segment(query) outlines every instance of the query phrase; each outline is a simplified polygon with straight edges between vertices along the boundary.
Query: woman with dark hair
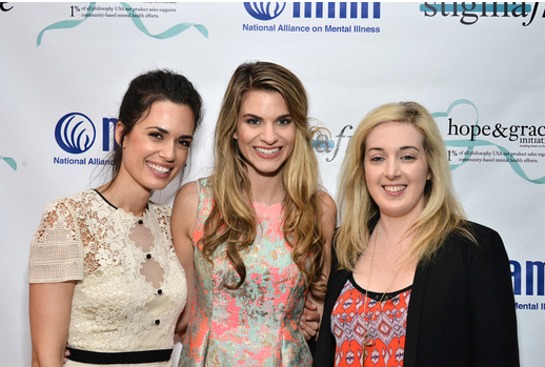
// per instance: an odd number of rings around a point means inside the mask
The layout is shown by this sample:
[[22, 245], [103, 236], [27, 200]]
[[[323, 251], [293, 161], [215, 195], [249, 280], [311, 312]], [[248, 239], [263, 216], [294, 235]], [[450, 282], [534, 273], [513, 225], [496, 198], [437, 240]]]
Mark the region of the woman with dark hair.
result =
[[282, 66], [267, 61], [241, 64], [232, 76], [225, 93], [215, 131], [215, 162], [213, 175], [184, 185], [177, 194], [173, 208], [172, 227], [174, 244], [187, 275], [188, 289], [188, 306], [183, 317], [189, 325], [185, 336], [180, 366], [310, 366], [312, 362], [310, 352], [299, 324], [307, 295], [318, 305], [323, 298], [330, 260], [330, 243], [335, 225], [336, 213], [334, 200], [320, 188], [318, 166], [311, 142], [314, 131], [308, 124], [308, 103], [305, 90], [301, 82], [293, 73]]
[[186, 302], [187, 290], [184, 271], [177, 258], [171, 241], [170, 224], [170, 208], [149, 201], [152, 191], [163, 189], [180, 174], [186, 162], [195, 130], [201, 119], [202, 100], [199, 94], [184, 76], [165, 70], [157, 70], [140, 75], [131, 82], [120, 106], [119, 119], [115, 128], [115, 138], [119, 147], [114, 154], [113, 178], [106, 184], [51, 203], [46, 209], [31, 244], [29, 273], [30, 291], [29, 300], [33, 366], [62, 366], [66, 345], [70, 353], [65, 366], [90, 366], [98, 364], [152, 366], [169, 366], [177, 319]]

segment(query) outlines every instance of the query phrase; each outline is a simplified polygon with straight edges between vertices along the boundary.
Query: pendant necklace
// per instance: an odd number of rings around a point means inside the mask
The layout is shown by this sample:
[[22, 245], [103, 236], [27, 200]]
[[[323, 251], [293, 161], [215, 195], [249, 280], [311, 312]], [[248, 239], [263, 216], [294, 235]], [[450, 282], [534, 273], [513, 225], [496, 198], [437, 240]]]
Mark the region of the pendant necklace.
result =
[[[364, 334], [362, 346], [363, 347], [362, 360], [362, 366], [364, 367], [365, 363], [368, 353], [367, 348], [371, 347], [375, 344], [373, 340], [369, 334], [371, 323], [372, 315], [366, 319], [367, 304], [372, 299], [368, 295], [369, 290], [365, 290], [364, 296], [364, 300], [363, 317], [365, 333]], [[398, 267], [393, 277], [380, 298], [378, 302], [381, 308], [379, 313], [383, 313], [383, 302], [385, 297], [393, 283], [400, 271], [401, 267]], [[377, 248], [377, 242], [378, 232], [374, 239], [374, 250], [371, 256], [371, 260], [369, 268], [368, 284], [372, 284], [370, 283], [371, 277], [374, 260], [374, 254]]]

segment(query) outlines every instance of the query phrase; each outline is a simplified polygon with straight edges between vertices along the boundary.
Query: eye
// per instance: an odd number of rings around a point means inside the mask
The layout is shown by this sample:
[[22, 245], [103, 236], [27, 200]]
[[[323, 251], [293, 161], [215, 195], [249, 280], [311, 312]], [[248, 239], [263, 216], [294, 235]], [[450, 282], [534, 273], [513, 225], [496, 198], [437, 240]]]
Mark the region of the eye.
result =
[[416, 157], [410, 154], [405, 154], [400, 157], [401, 160], [407, 161], [411, 161], [416, 159]]
[[254, 118], [248, 118], [244, 121], [248, 124], [253, 125], [258, 125], [262, 122], [258, 119]]
[[278, 125], [287, 125], [293, 122], [292, 121], [290, 118], [281, 118], [283, 119], [279, 119], [277, 122]]
[[182, 148], [186, 149], [190, 147], [192, 143], [192, 141], [187, 139], [181, 139], [177, 142]]
[[158, 140], [162, 140], [163, 138], [163, 134], [157, 131], [153, 131], [155, 132], [150, 132], [148, 135], [152, 138]]
[[384, 160], [385, 159], [381, 156], [373, 156], [368, 159], [372, 162], [379, 162]]

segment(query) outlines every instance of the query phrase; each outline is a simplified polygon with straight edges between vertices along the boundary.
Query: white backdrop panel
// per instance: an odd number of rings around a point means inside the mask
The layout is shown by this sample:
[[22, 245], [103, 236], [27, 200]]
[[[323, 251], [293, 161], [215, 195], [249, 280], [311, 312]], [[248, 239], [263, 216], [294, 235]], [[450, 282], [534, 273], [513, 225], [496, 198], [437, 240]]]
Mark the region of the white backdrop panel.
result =
[[[231, 73], [242, 61], [265, 60], [281, 63], [300, 76], [309, 93], [312, 121], [328, 128], [332, 135], [327, 149], [316, 147], [325, 188], [335, 195], [337, 176], [351, 131], [371, 108], [386, 102], [412, 99], [423, 104], [436, 116], [450, 152], [456, 190], [471, 219], [497, 229], [503, 236], [512, 265], [519, 329], [522, 366], [540, 367], [545, 356], [542, 339], [545, 328], [544, 262], [545, 130], [542, 110], [545, 79], [543, 37], [545, 26], [544, 3], [477, 3], [471, 12], [471, 3], [313, 2], [274, 3], [259, 19], [240, 2], [185, 2], [181, 3], [97, 3], [91, 12], [88, 3], [0, 3], [0, 99], [0, 242], [5, 262], [0, 268], [1, 317], [0, 359], [5, 366], [24, 366], [30, 364], [30, 342], [27, 310], [28, 306], [27, 263], [29, 242], [47, 202], [98, 184], [107, 166], [88, 164], [91, 159], [104, 158], [111, 149], [111, 143], [104, 152], [102, 144], [109, 131], [102, 128], [104, 119], [114, 118], [123, 93], [132, 77], [152, 68], [165, 67], [184, 73], [197, 86], [205, 102], [205, 117], [194, 144], [185, 181], [208, 174], [212, 163], [212, 134], [221, 99]], [[78, 154], [65, 152], [55, 138], [55, 128], [60, 119], [71, 112], [84, 114], [95, 141], [86, 151]], [[180, 182], [176, 182], [155, 198], [168, 204]], [[60, 164], [71, 159], [85, 160], [85, 164]], [[470, 130], [482, 133], [471, 139]]]

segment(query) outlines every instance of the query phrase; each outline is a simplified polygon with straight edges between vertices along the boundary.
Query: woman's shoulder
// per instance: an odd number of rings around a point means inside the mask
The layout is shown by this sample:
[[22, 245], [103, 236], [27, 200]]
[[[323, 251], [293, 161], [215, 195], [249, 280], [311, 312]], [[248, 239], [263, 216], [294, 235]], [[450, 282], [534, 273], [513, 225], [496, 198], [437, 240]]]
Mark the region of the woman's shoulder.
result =
[[192, 181], [183, 184], [177, 191], [175, 199], [175, 203], [178, 201], [184, 201], [190, 198], [192, 199], [197, 198], [200, 193], [211, 190], [211, 186], [210, 182], [212, 177], [202, 177]]
[[201, 177], [183, 184], [179, 189], [177, 194], [182, 195], [187, 195], [188, 193], [192, 194], [200, 192], [204, 190], [211, 190], [211, 183], [212, 177], [208, 176], [206, 177]]
[[504, 253], [505, 249], [501, 235], [494, 229], [482, 224], [470, 221], [465, 221], [462, 228], [466, 231], [455, 231], [449, 235], [445, 242], [445, 248], [459, 248], [464, 252], [471, 254], [479, 254], [487, 256], [491, 255], [493, 253]]
[[[501, 240], [500, 234], [494, 229], [485, 225], [479, 223], [465, 220], [461, 228], [463, 231], [457, 231], [451, 234], [450, 238], [457, 238], [458, 240], [462, 239], [466, 242], [473, 242], [479, 244], [484, 241], [486, 242], [490, 240]], [[464, 234], [464, 230], [473, 237], [473, 239]]]
[[202, 177], [192, 181], [188, 182], [181, 186], [175, 197], [173, 207], [173, 216], [177, 216], [181, 213], [191, 213], [192, 215], [198, 211], [202, 202], [206, 202], [210, 200], [211, 196], [210, 177]]
[[331, 210], [336, 212], [336, 204], [334, 199], [333, 198], [327, 191], [323, 190], [319, 190], [317, 195], [320, 201], [322, 207], [326, 210]]
[[476, 236], [499, 236], [499, 234], [496, 230], [492, 228], [479, 223], [474, 222], [470, 221], [466, 221], [467, 225], [468, 226], [471, 233], [472, 233]]
[[53, 200], [49, 202], [46, 206], [46, 211], [57, 210], [63, 208], [74, 210], [87, 208], [89, 203], [97, 199], [97, 195], [94, 190], [90, 189], [78, 192], [69, 196], [61, 197]]
[[187, 183], [186, 185], [192, 186], [196, 186], [200, 188], [203, 187], [207, 188], [211, 187], [212, 180], [212, 176], [204, 176], [206, 177], [202, 177], [198, 178], [195, 180]]
[[[86, 190], [69, 196], [58, 198], [47, 203], [42, 213], [39, 227], [43, 229], [50, 230], [56, 228], [70, 228], [74, 230], [79, 226], [86, 226], [86, 220], [98, 211], [102, 211], [102, 207], [100, 207], [100, 197], [91, 190]], [[41, 232], [40, 228], [36, 233], [36, 235]]]

